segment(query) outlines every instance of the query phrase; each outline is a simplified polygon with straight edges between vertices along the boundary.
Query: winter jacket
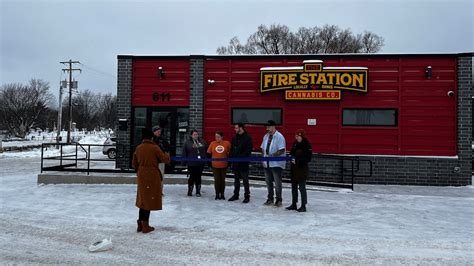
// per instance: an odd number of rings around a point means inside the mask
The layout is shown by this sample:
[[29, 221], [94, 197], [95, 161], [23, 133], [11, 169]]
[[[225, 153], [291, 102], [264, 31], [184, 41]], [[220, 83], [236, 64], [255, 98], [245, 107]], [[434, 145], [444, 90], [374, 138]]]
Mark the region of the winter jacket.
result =
[[[185, 143], [183, 147], [182, 154], [183, 157], [196, 158], [200, 157], [202, 159], [206, 158], [207, 146], [206, 142], [200, 138], [199, 137], [195, 144], [195, 141], [191, 138], [189, 138]], [[189, 166], [204, 166], [205, 162], [190, 161], [188, 162], [183, 162]]]
[[[232, 139], [231, 144], [231, 148], [230, 157], [235, 158], [250, 157], [252, 152], [253, 146], [252, 139], [249, 134], [248, 134], [245, 130], [243, 134], [239, 134], [237, 133]], [[248, 171], [249, 167], [249, 162], [242, 162], [238, 163], [236, 162], [231, 164], [234, 171], [239, 170], [244, 171]]]
[[290, 152], [291, 156], [295, 158], [295, 164], [291, 163], [291, 178], [296, 181], [308, 180], [309, 174], [309, 168], [308, 164], [312, 158], [312, 149], [311, 145], [307, 139], [303, 139], [302, 142], [294, 142]]
[[166, 139], [162, 136], [156, 137], [155, 135], [152, 140], [159, 146], [162, 151], [166, 153], [166, 152], [170, 152], [170, 145]]
[[[273, 135], [270, 144], [269, 148], [269, 152], [268, 155], [266, 149], [269, 139], [270, 135], [269, 131], [268, 133], [264, 135], [262, 143], [260, 147], [262, 149], [262, 153], [264, 157], [270, 157], [274, 156], [274, 154], [280, 150], [285, 150], [285, 152], [278, 156], [281, 157], [286, 157], [286, 142], [284, 136], [278, 131], [276, 131]], [[285, 169], [286, 163], [286, 161], [263, 161], [262, 164], [264, 168], [271, 167], [279, 167], [283, 169]]]
[[133, 156], [132, 167], [137, 170], [137, 188], [136, 207], [147, 210], [162, 210], [162, 185], [161, 174], [157, 165], [161, 162], [164, 163], [170, 163], [170, 157], [162, 151], [155, 143], [150, 140], [143, 140], [142, 144], [138, 145]]

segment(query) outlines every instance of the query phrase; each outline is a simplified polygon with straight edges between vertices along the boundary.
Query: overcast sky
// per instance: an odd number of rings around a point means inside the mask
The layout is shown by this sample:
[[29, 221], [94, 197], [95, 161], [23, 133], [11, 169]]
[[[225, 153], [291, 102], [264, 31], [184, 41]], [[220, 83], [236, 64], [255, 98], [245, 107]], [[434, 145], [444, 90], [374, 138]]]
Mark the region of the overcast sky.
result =
[[438, 1], [403, 0], [331, 1], [250, 1], [246, 0], [232, 1], [122, 1], [100, 0], [51, 1], [33, 0], [0, 0], [1, 33], [0, 84], [16, 82], [26, 83], [30, 78], [39, 78], [50, 82], [52, 92], [57, 95], [59, 80], [66, 78], [61, 72], [62, 65], [58, 62], [70, 59], [80, 61], [83, 73], [74, 75], [79, 82], [79, 89], [90, 89], [94, 91], [116, 93], [116, 58], [118, 54], [215, 54], [218, 46], [226, 44], [235, 35], [243, 42], [261, 24], [279, 23], [287, 25], [293, 31], [302, 26], [308, 27], [332, 24], [351, 29], [355, 34], [368, 30], [385, 37], [385, 45], [381, 53], [453, 53], [473, 51], [473, 0], [458, 1], [454, 0]]

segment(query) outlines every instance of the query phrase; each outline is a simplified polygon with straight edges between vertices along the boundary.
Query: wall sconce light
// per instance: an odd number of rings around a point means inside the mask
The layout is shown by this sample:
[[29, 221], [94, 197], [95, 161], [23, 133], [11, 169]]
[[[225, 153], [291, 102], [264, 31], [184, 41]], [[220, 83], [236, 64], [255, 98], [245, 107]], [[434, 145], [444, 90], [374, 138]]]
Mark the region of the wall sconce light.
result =
[[459, 173], [461, 169], [459, 166], [455, 166], [457, 167], [454, 167], [453, 172], [455, 173]]
[[119, 130], [124, 131], [126, 131], [128, 128], [128, 119], [119, 119]]
[[431, 79], [432, 75], [432, 68], [431, 66], [427, 66], [425, 70], [425, 76], [427, 79]]
[[158, 69], [158, 75], [160, 79], [163, 79], [164, 75], [164, 71], [162, 67], [160, 66]]
[[210, 86], [214, 86], [215, 82], [215, 80], [208, 79], [208, 83]]

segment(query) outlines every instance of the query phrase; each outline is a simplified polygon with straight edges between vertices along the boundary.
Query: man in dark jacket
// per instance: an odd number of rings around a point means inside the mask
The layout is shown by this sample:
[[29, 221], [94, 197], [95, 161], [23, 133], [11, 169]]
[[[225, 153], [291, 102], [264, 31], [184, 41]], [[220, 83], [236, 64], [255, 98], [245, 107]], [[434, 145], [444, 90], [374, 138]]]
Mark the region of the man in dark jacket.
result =
[[163, 152], [169, 152], [170, 148], [170, 144], [169, 143], [164, 137], [162, 134], [162, 130], [160, 126], [157, 125], [152, 128], [154, 135], [153, 139], [152, 140], [160, 147]]
[[[237, 158], [250, 157], [252, 152], [253, 147], [252, 140], [248, 133], [245, 131], [245, 127], [243, 123], [239, 123], [235, 125], [235, 130], [236, 134], [233, 138], [231, 144], [231, 150], [230, 157]], [[239, 199], [240, 185], [240, 180], [242, 178], [245, 192], [243, 203], [248, 203], [250, 198], [249, 179], [248, 180], [249, 168], [249, 162], [232, 162], [232, 167], [234, 174], [234, 192], [233, 196], [228, 201], [234, 201]]]
[[[207, 145], [205, 141], [200, 138], [197, 130], [191, 130], [191, 137], [185, 143], [183, 147], [182, 156], [187, 157], [191, 159], [205, 159], [206, 157]], [[189, 176], [188, 183], [188, 196], [192, 196], [194, 184], [196, 185], [196, 196], [199, 197], [201, 196], [200, 192], [201, 188], [201, 178], [205, 163], [206, 162], [192, 161], [187, 162]]]
[[[159, 146], [162, 151], [169, 154], [170, 149], [170, 145], [167, 140], [166, 140], [162, 134], [162, 130], [160, 126], [157, 125], [152, 128], [154, 135], [152, 140]], [[164, 178], [165, 170], [165, 164], [160, 162], [159, 167], [162, 176], [162, 180]]]

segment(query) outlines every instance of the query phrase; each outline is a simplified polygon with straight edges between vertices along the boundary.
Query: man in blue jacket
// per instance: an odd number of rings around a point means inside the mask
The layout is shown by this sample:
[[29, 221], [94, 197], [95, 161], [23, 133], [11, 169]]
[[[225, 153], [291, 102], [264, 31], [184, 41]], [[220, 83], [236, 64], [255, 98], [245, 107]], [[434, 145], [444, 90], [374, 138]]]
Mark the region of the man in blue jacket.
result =
[[[272, 205], [274, 197], [274, 182], [275, 184], [275, 189], [276, 199], [274, 205], [276, 207], [282, 206], [282, 172], [285, 168], [286, 164], [286, 161], [264, 161], [263, 164], [268, 193], [267, 200], [263, 205]], [[286, 144], [284, 136], [276, 130], [276, 125], [275, 121], [269, 120], [267, 124], [267, 132], [264, 136], [261, 146], [262, 152], [264, 157], [286, 157]]]

